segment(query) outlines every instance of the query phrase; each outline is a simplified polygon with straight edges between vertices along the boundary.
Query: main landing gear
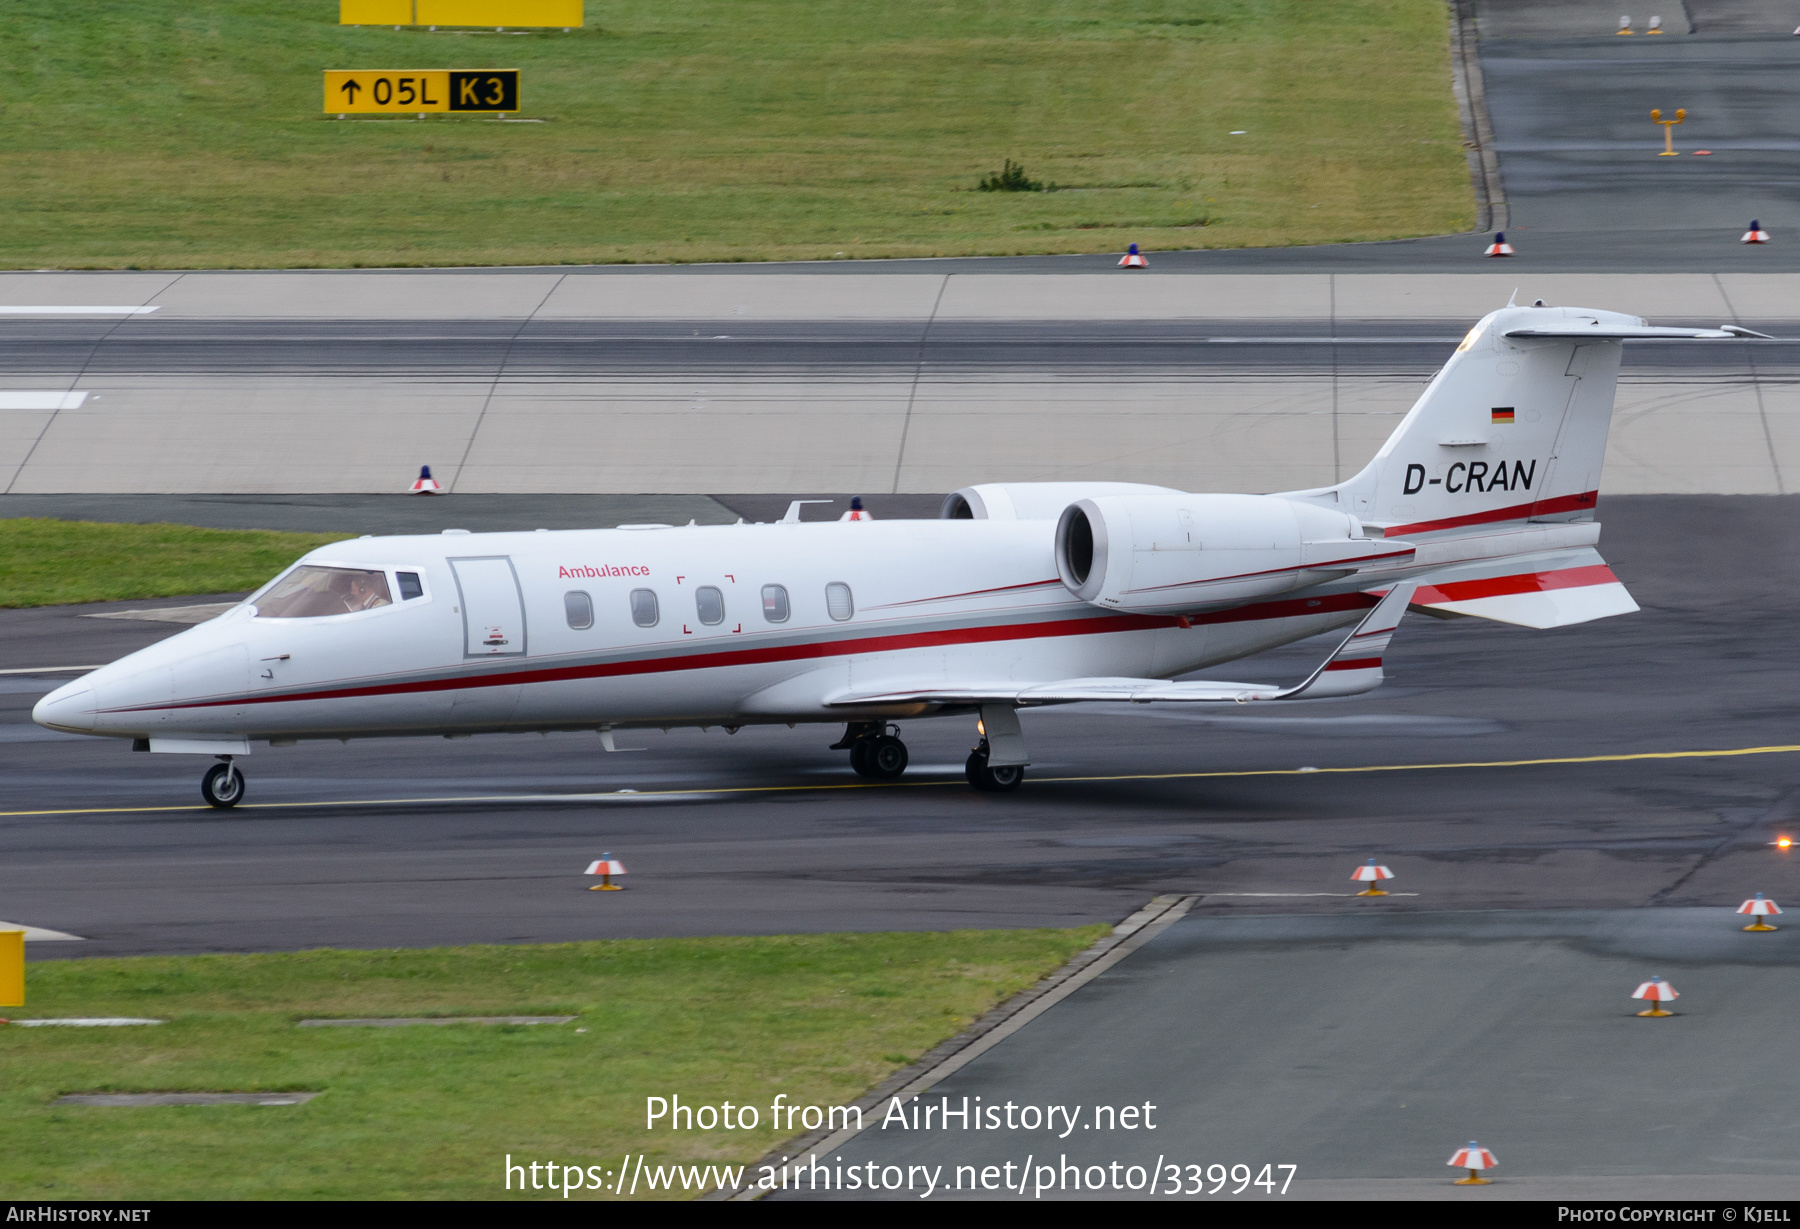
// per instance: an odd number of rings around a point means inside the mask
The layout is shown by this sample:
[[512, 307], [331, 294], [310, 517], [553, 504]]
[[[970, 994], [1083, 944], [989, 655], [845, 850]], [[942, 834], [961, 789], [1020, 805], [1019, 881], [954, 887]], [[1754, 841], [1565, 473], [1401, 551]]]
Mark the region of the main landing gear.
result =
[[970, 754], [965, 765], [966, 778], [971, 787], [979, 791], [990, 792], [1004, 792], [1018, 789], [1024, 778], [1024, 765], [989, 766], [989, 742], [984, 738]]
[[852, 769], [860, 776], [880, 780], [897, 780], [904, 773], [909, 761], [909, 755], [905, 745], [897, 735], [897, 727], [889, 727], [880, 722], [852, 722], [847, 724], [844, 736], [829, 749], [836, 750], [849, 749]]
[[201, 785], [201, 792], [204, 799], [211, 807], [222, 809], [231, 808], [241, 801], [245, 793], [245, 779], [241, 771], [234, 767], [231, 756], [219, 756], [220, 762], [212, 767], [204, 774]]

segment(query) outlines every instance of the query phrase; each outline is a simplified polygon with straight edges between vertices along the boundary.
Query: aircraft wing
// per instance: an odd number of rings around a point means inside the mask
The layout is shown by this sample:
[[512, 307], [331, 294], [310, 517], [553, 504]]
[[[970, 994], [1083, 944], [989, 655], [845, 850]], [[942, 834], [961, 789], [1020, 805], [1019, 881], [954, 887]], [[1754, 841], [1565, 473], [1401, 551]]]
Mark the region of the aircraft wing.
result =
[[1175, 702], [1214, 703], [1319, 698], [1352, 695], [1374, 690], [1383, 681], [1382, 656], [1414, 593], [1416, 583], [1409, 581], [1391, 587], [1343, 642], [1308, 678], [1296, 686], [1200, 680], [1180, 682], [1142, 678], [1078, 678], [1038, 684], [1000, 683], [996, 684], [909, 686], [841, 694], [826, 701], [833, 706], [921, 703], [961, 705], [1002, 704], [1028, 706], [1080, 702]]

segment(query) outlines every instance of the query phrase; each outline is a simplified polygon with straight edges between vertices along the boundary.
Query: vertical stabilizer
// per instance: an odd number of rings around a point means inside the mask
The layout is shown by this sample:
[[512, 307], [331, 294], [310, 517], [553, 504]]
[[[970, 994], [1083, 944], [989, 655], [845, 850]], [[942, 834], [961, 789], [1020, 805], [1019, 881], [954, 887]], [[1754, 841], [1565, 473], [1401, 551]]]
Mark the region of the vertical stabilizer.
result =
[[1364, 471], [1338, 486], [1288, 495], [1352, 513], [1389, 536], [1416, 536], [1512, 522], [1593, 520], [1624, 339], [1631, 338], [1729, 338], [1721, 329], [1653, 328], [1637, 317], [1587, 308], [1508, 307], [1486, 315], [1468, 334]]

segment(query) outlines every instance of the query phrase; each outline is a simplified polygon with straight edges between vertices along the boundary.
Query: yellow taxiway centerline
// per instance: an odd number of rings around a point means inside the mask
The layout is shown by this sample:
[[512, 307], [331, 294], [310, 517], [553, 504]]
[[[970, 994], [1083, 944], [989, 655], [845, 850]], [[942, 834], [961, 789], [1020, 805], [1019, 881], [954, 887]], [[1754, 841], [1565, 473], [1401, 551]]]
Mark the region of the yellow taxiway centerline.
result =
[[[1494, 768], [1755, 756], [1800, 752], [1800, 744], [1743, 748], [1633, 753], [1491, 761], [1275, 769], [1097, 775], [1033, 778], [1034, 784], [1184, 780]], [[256, 803], [233, 809], [290, 809], [335, 807], [466, 804], [471, 803], [586, 802], [786, 792], [810, 792], [961, 785], [961, 777], [942, 780], [689, 788], [565, 794], [526, 794]], [[0, 811], [0, 818], [112, 814], [155, 813], [215, 810], [204, 805], [180, 805]]]

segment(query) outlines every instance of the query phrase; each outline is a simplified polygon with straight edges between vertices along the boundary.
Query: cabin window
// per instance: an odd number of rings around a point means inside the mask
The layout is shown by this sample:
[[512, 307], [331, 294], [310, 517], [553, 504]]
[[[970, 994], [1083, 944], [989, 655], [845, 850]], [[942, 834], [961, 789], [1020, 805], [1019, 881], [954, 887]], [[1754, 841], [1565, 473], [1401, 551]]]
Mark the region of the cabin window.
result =
[[273, 618], [299, 618], [322, 617], [372, 609], [392, 604], [385, 571], [306, 565], [297, 568], [281, 580], [256, 602], [257, 616]]
[[589, 594], [582, 591], [570, 591], [565, 594], [564, 601], [567, 624], [572, 629], [581, 630], [589, 628], [593, 625], [593, 605]]
[[790, 618], [789, 596], [784, 586], [778, 585], [764, 585], [761, 590], [763, 613], [766, 621], [772, 623], [784, 623]]
[[415, 572], [403, 571], [396, 573], [401, 600], [405, 601], [419, 598], [423, 596], [423, 588], [419, 574]]
[[826, 586], [827, 609], [830, 616], [834, 621], [846, 621], [852, 618], [855, 611], [851, 589], [846, 583], [834, 582]]
[[717, 587], [705, 586], [696, 590], [695, 595], [697, 616], [701, 623], [707, 625], [717, 625], [724, 620], [725, 610], [722, 592]]
[[653, 627], [659, 622], [659, 609], [657, 597], [653, 590], [645, 589], [637, 589], [630, 592], [630, 604], [633, 621], [639, 627]]

